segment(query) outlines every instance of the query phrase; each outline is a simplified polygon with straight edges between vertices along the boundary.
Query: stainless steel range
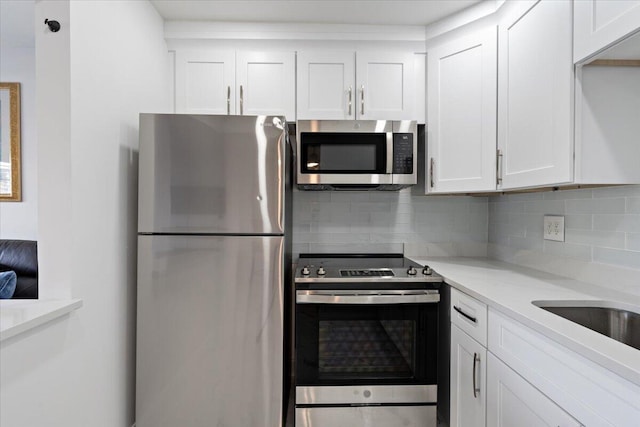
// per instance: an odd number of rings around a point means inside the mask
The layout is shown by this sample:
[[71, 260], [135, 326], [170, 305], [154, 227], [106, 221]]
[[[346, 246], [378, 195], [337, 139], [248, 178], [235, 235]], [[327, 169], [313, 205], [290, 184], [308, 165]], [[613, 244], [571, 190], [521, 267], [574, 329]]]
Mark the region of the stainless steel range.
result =
[[398, 254], [347, 255], [303, 254], [300, 258], [295, 277], [296, 298], [295, 319], [296, 426], [301, 427], [392, 427], [436, 427], [438, 326], [439, 290], [443, 279], [426, 266], [422, 266]]

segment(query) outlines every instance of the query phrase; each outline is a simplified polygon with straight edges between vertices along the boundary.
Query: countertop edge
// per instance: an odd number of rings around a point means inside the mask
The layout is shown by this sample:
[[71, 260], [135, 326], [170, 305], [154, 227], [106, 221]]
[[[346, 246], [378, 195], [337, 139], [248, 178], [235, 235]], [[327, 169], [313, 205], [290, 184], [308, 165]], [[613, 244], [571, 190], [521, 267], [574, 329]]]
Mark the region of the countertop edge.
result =
[[[455, 261], [459, 265], [464, 265], [465, 259], [469, 261], [468, 267], [481, 268], [478, 264], [486, 263], [487, 268], [503, 265], [504, 271], [520, 275], [524, 278], [531, 279], [559, 288], [577, 295], [582, 294], [583, 299], [590, 300], [605, 300], [601, 295], [594, 295], [586, 291], [577, 291], [570, 287], [564, 287], [560, 282], [564, 281], [577, 282], [573, 280], [539, 270], [542, 274], [558, 279], [546, 281], [542, 278], [527, 276], [526, 271], [534, 269], [487, 258], [443, 258], [413, 257], [418, 262], [423, 261], [433, 267], [435, 271], [442, 276], [447, 284], [477, 299], [492, 308], [586, 359], [595, 364], [615, 374], [636, 386], [640, 386], [640, 366], [634, 363], [630, 365], [628, 357], [616, 357], [609, 348], [624, 345], [579, 325], [570, 323], [565, 323], [563, 328], [558, 328], [557, 319], [550, 321], [545, 321], [538, 318], [529, 317], [526, 313], [521, 313], [516, 305], [511, 305], [493, 298], [482, 291], [482, 284], [468, 283], [445, 270], [455, 267], [440, 264]], [[597, 349], [581, 341], [580, 337], [586, 335], [589, 339], [600, 344]], [[549, 299], [544, 296], [536, 299]], [[637, 357], [640, 362], [640, 351]], [[562, 297], [557, 299], [567, 299]]]
[[[3, 300], [0, 304], [0, 342], [30, 330], [67, 314], [81, 307], [83, 303], [81, 299], [71, 299], [69, 300]], [[6, 327], [6, 317], [12, 314], [25, 317]]]

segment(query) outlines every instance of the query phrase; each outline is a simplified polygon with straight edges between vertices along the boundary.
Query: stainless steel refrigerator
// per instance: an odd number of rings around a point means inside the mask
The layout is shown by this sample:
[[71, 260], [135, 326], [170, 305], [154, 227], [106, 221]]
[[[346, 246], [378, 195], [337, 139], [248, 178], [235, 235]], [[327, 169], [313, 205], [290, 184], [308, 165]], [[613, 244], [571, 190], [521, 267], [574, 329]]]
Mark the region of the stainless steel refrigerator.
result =
[[284, 118], [273, 116], [236, 116], [141, 114], [140, 121], [136, 393], [136, 427], [189, 427], [193, 426], [276, 427], [281, 425], [283, 410], [283, 378], [284, 286], [290, 271], [290, 242], [287, 223], [290, 209], [289, 147]]

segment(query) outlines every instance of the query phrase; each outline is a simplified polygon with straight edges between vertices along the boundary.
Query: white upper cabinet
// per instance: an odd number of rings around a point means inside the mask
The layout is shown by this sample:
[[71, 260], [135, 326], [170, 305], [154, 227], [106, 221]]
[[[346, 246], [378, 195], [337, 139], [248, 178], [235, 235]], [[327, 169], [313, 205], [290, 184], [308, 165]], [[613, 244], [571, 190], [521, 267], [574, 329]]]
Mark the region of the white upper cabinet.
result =
[[355, 53], [351, 51], [339, 52], [299, 52], [297, 58], [297, 74], [298, 96], [297, 115], [298, 119], [355, 119]]
[[496, 190], [496, 182], [497, 48], [497, 27], [491, 27], [482, 31], [467, 35], [427, 51], [428, 70], [427, 85], [428, 162], [427, 167], [429, 179], [427, 193], [443, 193]]
[[582, 0], [574, 2], [574, 41], [573, 60], [577, 63], [608, 47], [628, 35], [640, 30], [640, 0]]
[[420, 119], [416, 114], [416, 107], [414, 63], [415, 59], [412, 53], [315, 51], [303, 51], [298, 53], [297, 68], [298, 106], [297, 115], [298, 119], [384, 119], [389, 120]]
[[291, 52], [238, 52], [236, 62], [237, 96], [239, 103], [236, 113], [242, 115], [283, 115], [289, 120], [295, 121], [295, 54]]
[[176, 112], [198, 114], [232, 114], [235, 110], [235, 52], [220, 52], [177, 51], [175, 58], [175, 104]]
[[414, 59], [412, 53], [396, 53], [358, 52], [356, 59], [356, 81], [358, 97], [357, 104], [357, 116], [361, 119], [384, 119], [393, 120], [414, 119], [415, 96], [414, 89]]
[[502, 180], [499, 189], [510, 189], [571, 183], [573, 179], [573, 97], [574, 77], [572, 55], [572, 1], [539, 0], [529, 1], [507, 2], [503, 7], [499, 26], [498, 105], [498, 144], [502, 157], [499, 167], [498, 178]]
[[205, 114], [283, 115], [289, 120], [295, 120], [295, 54], [291, 52], [250, 52], [180, 51], [176, 51], [175, 75], [176, 82], [175, 91], [176, 113]]

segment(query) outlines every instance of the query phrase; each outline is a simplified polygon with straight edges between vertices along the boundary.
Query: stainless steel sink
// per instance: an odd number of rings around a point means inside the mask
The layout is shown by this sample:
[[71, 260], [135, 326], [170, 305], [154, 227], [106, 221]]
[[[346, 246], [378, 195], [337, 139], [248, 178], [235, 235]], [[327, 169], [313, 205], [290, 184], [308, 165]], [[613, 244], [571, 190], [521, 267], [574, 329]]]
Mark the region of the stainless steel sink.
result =
[[640, 313], [634, 311], [634, 307], [606, 301], [534, 301], [533, 304], [545, 310], [630, 346], [640, 350]]

